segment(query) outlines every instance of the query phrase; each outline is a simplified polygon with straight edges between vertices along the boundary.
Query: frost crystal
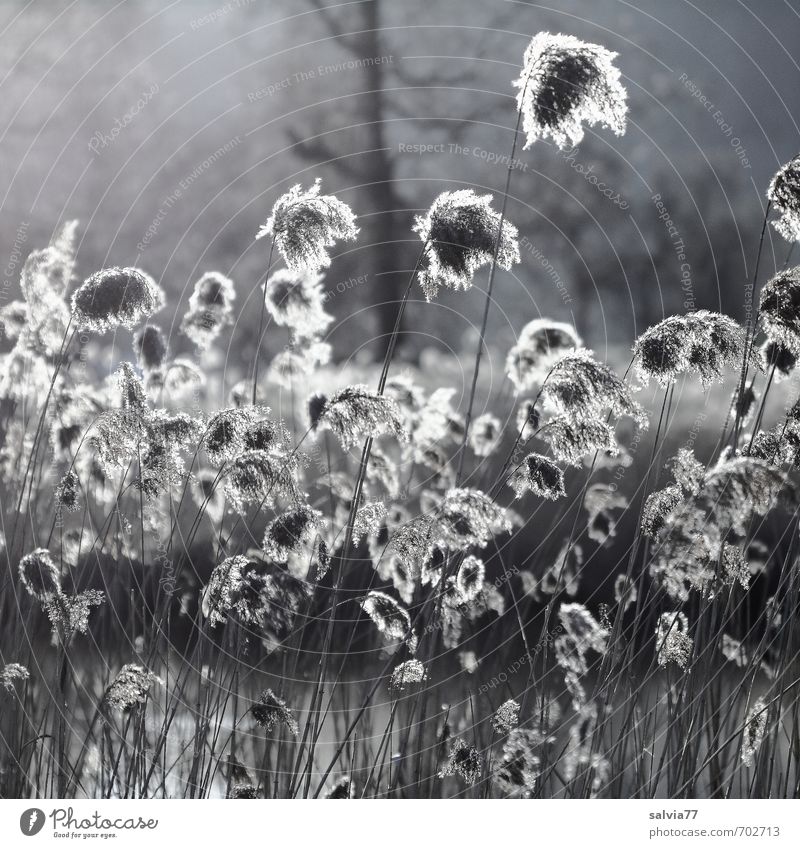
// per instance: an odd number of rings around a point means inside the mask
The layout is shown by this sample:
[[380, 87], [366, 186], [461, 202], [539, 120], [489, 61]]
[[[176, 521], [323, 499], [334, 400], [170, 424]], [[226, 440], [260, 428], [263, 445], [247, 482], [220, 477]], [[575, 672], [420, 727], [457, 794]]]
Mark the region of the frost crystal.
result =
[[440, 286], [466, 291], [471, 288], [473, 276], [478, 269], [492, 261], [498, 239], [497, 264], [507, 270], [520, 260], [517, 229], [505, 219], [500, 233], [500, 215], [491, 208], [492, 195], [479, 196], [469, 189], [441, 193], [425, 215], [416, 217], [413, 229], [427, 246], [419, 278], [428, 302], [436, 298]]
[[610, 128], [617, 136], [624, 133], [627, 113], [626, 93], [620, 82], [620, 71], [612, 64], [617, 54], [595, 44], [583, 42], [571, 36], [541, 32], [535, 36], [525, 51], [521, 76], [513, 85], [518, 88], [517, 101], [523, 120], [523, 128], [527, 138], [526, 149], [539, 139], [550, 136], [559, 148], [580, 144], [584, 134], [583, 123], [591, 126], [599, 123]]

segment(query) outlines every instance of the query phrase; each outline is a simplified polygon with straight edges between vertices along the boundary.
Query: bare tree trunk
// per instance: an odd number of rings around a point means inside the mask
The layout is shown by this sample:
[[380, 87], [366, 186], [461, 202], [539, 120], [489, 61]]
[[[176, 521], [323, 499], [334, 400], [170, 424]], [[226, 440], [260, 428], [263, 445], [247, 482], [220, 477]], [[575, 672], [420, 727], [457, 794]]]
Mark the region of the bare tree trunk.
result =
[[[369, 274], [370, 298], [376, 313], [376, 355], [383, 356], [393, 329], [403, 284], [403, 272], [407, 267], [405, 246], [397, 240], [404, 238], [404, 215], [398, 212], [400, 200], [395, 191], [394, 157], [387, 148], [384, 124], [387, 112], [384, 61], [386, 54], [380, 32], [380, 0], [362, 4], [365, 58], [372, 60], [367, 63], [366, 98], [367, 137], [369, 154], [364, 156], [365, 193], [370, 214], [363, 232], [368, 244], [368, 265], [364, 272]], [[397, 344], [402, 345], [402, 329]]]

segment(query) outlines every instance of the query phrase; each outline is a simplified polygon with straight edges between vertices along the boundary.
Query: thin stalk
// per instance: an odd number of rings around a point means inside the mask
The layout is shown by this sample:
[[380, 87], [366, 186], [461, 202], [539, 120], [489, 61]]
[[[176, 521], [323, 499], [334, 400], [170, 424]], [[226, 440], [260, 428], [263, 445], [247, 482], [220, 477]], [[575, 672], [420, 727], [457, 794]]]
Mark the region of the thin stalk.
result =
[[[476, 354], [463, 438], [459, 453], [459, 463], [456, 478], [456, 488], [460, 485], [462, 479], [467, 442], [471, 423], [484, 342], [492, 299], [492, 295], [507, 206], [514, 160], [517, 146], [522, 115], [522, 110], [518, 109], [513, 139], [501, 204], [497, 238], [495, 242], [493, 254], [487, 286], [483, 315]], [[528, 80], [524, 86], [527, 88]]]
[[252, 405], [256, 406], [260, 352], [263, 334], [266, 311], [267, 285], [269, 278], [269, 272], [271, 267], [274, 249], [274, 239], [271, 239], [270, 248], [268, 259], [261, 306], [256, 350], [254, 360], [253, 386], [252, 393]]

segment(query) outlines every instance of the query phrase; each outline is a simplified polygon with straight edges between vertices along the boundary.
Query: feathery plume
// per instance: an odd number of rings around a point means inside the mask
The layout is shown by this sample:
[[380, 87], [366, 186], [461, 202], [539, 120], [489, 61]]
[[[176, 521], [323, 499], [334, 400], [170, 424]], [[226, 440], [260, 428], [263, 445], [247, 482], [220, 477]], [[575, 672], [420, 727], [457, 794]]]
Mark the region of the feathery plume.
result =
[[423, 682], [428, 678], [427, 672], [422, 662], [416, 659], [411, 659], [399, 664], [393, 671], [390, 679], [389, 688], [393, 691], [402, 691], [408, 686]]
[[268, 524], [263, 538], [262, 549], [267, 556], [272, 558], [275, 562], [284, 563], [288, 561], [291, 554], [300, 550], [304, 544], [322, 525], [322, 513], [304, 504], [298, 506], [275, 518]]
[[484, 457], [491, 455], [498, 446], [502, 438], [502, 424], [498, 417], [490, 413], [486, 413], [479, 416], [474, 420], [469, 436], [469, 443], [476, 456]]
[[761, 346], [761, 352], [766, 368], [775, 368], [775, 379], [777, 383], [790, 376], [797, 363], [797, 355], [790, 348], [779, 342], [768, 340]]
[[506, 360], [506, 373], [518, 391], [525, 391], [544, 381], [550, 370], [563, 354], [582, 348], [582, 341], [571, 325], [547, 319], [535, 319], [527, 324], [522, 330], [516, 343], [510, 350]]
[[124, 665], [106, 691], [105, 696], [105, 701], [112, 709], [122, 712], [128, 712], [135, 707], [145, 702], [149, 691], [153, 684], [162, 682], [155, 674], [138, 664], [132, 663]]
[[78, 329], [86, 329], [102, 333], [121, 325], [130, 328], [152, 315], [163, 307], [165, 300], [164, 293], [151, 277], [140, 269], [112, 267], [92, 274], [72, 295], [72, 313]]
[[358, 509], [354, 521], [352, 535], [355, 542], [360, 541], [362, 537], [367, 536], [371, 537], [377, 535], [387, 516], [387, 510], [383, 501], [372, 501], [362, 504]]
[[351, 778], [345, 775], [339, 778], [325, 797], [330, 800], [341, 800], [353, 798], [354, 788], [351, 784]]
[[618, 449], [613, 429], [604, 421], [595, 419], [573, 420], [567, 415], [552, 417], [541, 430], [541, 438], [548, 443], [555, 458], [572, 466], [580, 467], [585, 456], [601, 450], [615, 456]]
[[795, 156], [778, 170], [770, 182], [767, 193], [767, 198], [781, 215], [780, 221], [773, 221], [773, 225], [777, 232], [789, 241], [800, 241], [800, 156]]
[[680, 373], [697, 373], [704, 386], [721, 381], [725, 369], [738, 366], [741, 362], [745, 348], [745, 331], [737, 322], [725, 315], [705, 310], [699, 310], [684, 316], [672, 316], [650, 328], [636, 340], [633, 350], [638, 372], [643, 380], [654, 379], [663, 386], [673, 384]]
[[469, 745], [461, 739], [456, 739], [453, 745], [447, 762], [438, 774], [442, 778], [449, 775], [457, 775], [467, 784], [471, 785], [479, 781], [483, 768], [483, 759], [477, 749], [473, 746]]
[[455, 488], [447, 491], [439, 507], [437, 518], [435, 542], [439, 547], [448, 550], [465, 550], [471, 547], [483, 547], [496, 535], [511, 531], [512, 525], [504, 509], [496, 504], [482, 491], [472, 488]]
[[495, 781], [502, 791], [513, 797], [529, 797], [535, 789], [540, 772], [541, 758], [533, 752], [544, 742], [541, 733], [537, 730], [516, 728], [511, 730], [503, 748], [502, 764], [494, 776]]
[[520, 466], [513, 471], [508, 480], [508, 485], [514, 489], [517, 498], [521, 498], [528, 492], [550, 500], [556, 500], [566, 495], [563, 470], [557, 465], [546, 457], [537, 453], [531, 453], [523, 461]]
[[586, 607], [578, 603], [561, 604], [558, 615], [566, 634], [572, 638], [581, 652], [591, 648], [601, 654], [605, 651], [608, 635], [608, 631], [599, 624]]
[[244, 555], [237, 555], [226, 559], [214, 568], [202, 596], [202, 615], [209, 620], [212, 626], [225, 623], [229, 614], [234, 611], [247, 611], [242, 602], [243, 569], [249, 564], [249, 560]]
[[762, 744], [766, 730], [768, 710], [763, 698], [758, 698], [752, 706], [747, 715], [743, 732], [743, 737], [741, 755], [742, 762], [748, 768], [752, 768], [755, 762], [755, 757]]
[[80, 509], [79, 492], [79, 482], [77, 474], [70, 469], [64, 476], [56, 487], [54, 494], [57, 507], [68, 512], [75, 512]]
[[571, 36], [541, 32], [534, 37], [525, 51], [520, 78], [512, 83], [518, 88], [517, 103], [522, 116], [527, 149], [539, 139], [550, 137], [559, 148], [581, 143], [584, 134], [583, 123], [591, 126], [599, 123], [610, 128], [617, 135], [624, 134], [627, 114], [626, 93], [620, 82], [620, 71], [612, 64], [617, 54], [601, 46], [581, 41]]
[[98, 590], [89, 589], [72, 596], [61, 593], [54, 596], [43, 602], [43, 609], [49, 618], [54, 635], [64, 644], [68, 644], [75, 633], [87, 633], [91, 610], [105, 602], [105, 594]]
[[233, 305], [236, 295], [233, 281], [218, 272], [213, 271], [204, 273], [196, 283], [189, 301], [189, 307], [182, 320], [180, 328], [182, 333], [188, 337], [199, 351], [207, 350], [225, 326], [233, 322]]
[[642, 425], [647, 422], [643, 408], [632, 398], [629, 388], [609, 367], [596, 361], [590, 351], [582, 349], [562, 356], [553, 367], [548, 379], [542, 388], [542, 395], [559, 413], [569, 415], [580, 421], [601, 418], [607, 410], [618, 416], [627, 414]]
[[59, 570], [48, 549], [39, 548], [20, 559], [18, 570], [20, 581], [28, 593], [37, 600], [44, 602], [57, 595], [61, 595], [61, 586]]
[[530, 437], [538, 429], [540, 420], [540, 414], [534, 402], [530, 400], [523, 400], [518, 409], [516, 419], [516, 427], [520, 435], [520, 440]]
[[297, 722], [285, 701], [278, 697], [271, 689], [267, 689], [259, 696], [259, 702], [251, 706], [251, 712], [257, 724], [269, 732], [277, 725], [284, 725], [294, 737], [298, 735], [299, 728]]
[[769, 340], [780, 344], [787, 348], [796, 356], [800, 353], [800, 266], [781, 271], [771, 278], [762, 288], [759, 301], [759, 315]]
[[671, 662], [685, 669], [691, 655], [693, 643], [688, 631], [689, 627], [686, 615], [681, 612], [665, 612], [660, 615], [656, 629], [656, 652], [658, 664], [663, 667]]
[[683, 501], [683, 493], [681, 487], [676, 484], [671, 484], [661, 490], [653, 492], [647, 497], [642, 512], [641, 529], [643, 534], [655, 540], [659, 531], [664, 525], [667, 518]]
[[398, 641], [403, 639], [410, 628], [411, 620], [408, 612], [396, 601], [385, 593], [373, 590], [369, 592], [361, 604], [363, 610], [372, 620], [382, 634], [388, 639]]
[[5, 665], [0, 673], [0, 685], [9, 693], [14, 691], [15, 682], [26, 681], [30, 678], [30, 674], [27, 668], [18, 663], [10, 663]]
[[324, 310], [325, 296], [321, 285], [322, 275], [305, 270], [294, 271], [287, 269], [279, 269], [269, 277], [265, 285], [266, 308], [277, 325], [287, 327], [300, 336], [306, 338], [322, 334], [335, 319]]
[[203, 439], [203, 446], [212, 465], [218, 467], [234, 459], [246, 449], [245, 440], [246, 435], [257, 422], [269, 415], [269, 409], [265, 407], [244, 406], [225, 409], [215, 414], [208, 422]]
[[492, 717], [491, 723], [494, 731], [500, 734], [508, 734], [518, 725], [519, 721], [520, 704], [513, 699], [509, 699], [500, 706], [495, 712]]
[[298, 184], [278, 198], [267, 221], [256, 234], [256, 240], [269, 235], [289, 268], [295, 271], [305, 270], [313, 273], [331, 264], [327, 248], [334, 246], [337, 240], [353, 241], [358, 232], [355, 222], [356, 218], [350, 207], [332, 195], [320, 195], [321, 181], [319, 177], [310, 188], [305, 190]]
[[147, 324], [134, 334], [134, 346], [139, 366], [145, 375], [155, 372], [162, 368], [165, 364], [168, 350], [167, 343], [161, 330], [158, 326]]
[[336, 392], [330, 398], [319, 394], [311, 397], [308, 404], [310, 423], [313, 430], [329, 428], [339, 439], [344, 450], [348, 450], [366, 436], [374, 436], [391, 433], [404, 442], [408, 437], [403, 425], [401, 412], [395, 401], [388, 397], [372, 392], [364, 385], [350, 385]]
[[720, 644], [720, 651], [727, 661], [733, 662], [737, 666], [741, 668], [746, 667], [749, 661], [747, 653], [741, 642], [733, 638], [727, 634], [723, 634]]
[[500, 229], [500, 215], [491, 208], [492, 195], [479, 196], [469, 188], [440, 194], [424, 216], [417, 216], [413, 229], [427, 246], [419, 277], [427, 301], [435, 300], [440, 286], [465, 291], [471, 288], [473, 276], [478, 269], [492, 261], [498, 239], [497, 264], [507, 270], [520, 260], [517, 228], [507, 220], [503, 220], [501, 234]]
[[587, 525], [589, 538], [602, 545], [616, 534], [616, 521], [611, 511], [617, 509], [625, 509], [628, 504], [627, 498], [617, 492], [616, 484], [595, 483], [589, 486], [585, 493], [583, 505], [588, 515]]
[[485, 577], [485, 566], [483, 560], [471, 555], [464, 558], [459, 566], [455, 579], [455, 585], [460, 603], [470, 603], [480, 595], [483, 589]]

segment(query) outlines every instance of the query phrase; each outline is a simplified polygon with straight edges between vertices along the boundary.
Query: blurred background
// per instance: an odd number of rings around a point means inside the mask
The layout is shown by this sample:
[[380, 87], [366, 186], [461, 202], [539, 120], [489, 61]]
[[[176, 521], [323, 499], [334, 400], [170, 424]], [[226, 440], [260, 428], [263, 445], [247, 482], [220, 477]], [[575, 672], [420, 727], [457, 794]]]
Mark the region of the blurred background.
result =
[[[791, 0], [564, 0], [542, 5], [521, 0], [328, 2], [324, 0], [123, 0], [119, 2], [5, 1], [0, 6], [0, 253], [3, 305], [17, 295], [20, 262], [67, 218], [80, 219], [79, 277], [111, 264], [139, 265], [159, 280], [171, 297], [159, 319], [178, 353], [190, 343], [174, 333], [195, 281], [206, 270], [216, 269], [235, 279], [240, 313], [224, 356], [251, 359], [258, 325], [258, 287], [266, 272], [265, 244], [253, 240], [277, 196], [298, 181], [308, 185], [317, 176], [360, 215], [361, 239], [340, 249], [327, 275], [328, 308], [337, 318], [329, 338], [338, 357], [374, 358], [394, 318], [394, 303], [414, 262], [420, 242], [410, 229], [414, 218], [443, 190], [470, 186], [481, 192], [501, 192], [515, 124], [514, 80], [530, 37], [539, 30], [569, 33], [617, 51], [630, 106], [628, 130], [621, 139], [600, 128], [591, 129], [579, 149], [568, 154], [542, 142], [516, 156], [508, 214], [523, 239], [521, 264], [498, 279], [488, 344], [502, 356], [526, 321], [541, 315], [572, 322], [598, 356], [625, 359], [634, 336], [666, 314], [707, 306], [744, 318], [746, 281], [754, 263], [767, 183], [777, 167], [800, 149], [796, 46], [800, 41], [800, 12]], [[480, 294], [443, 291], [435, 305], [411, 304], [399, 356], [416, 363], [424, 350], [459, 352], [475, 335], [482, 303]], [[769, 238], [766, 269], [785, 260], [786, 243]], [[265, 342], [274, 351], [286, 342], [281, 335]], [[119, 353], [129, 356], [128, 336]]]

